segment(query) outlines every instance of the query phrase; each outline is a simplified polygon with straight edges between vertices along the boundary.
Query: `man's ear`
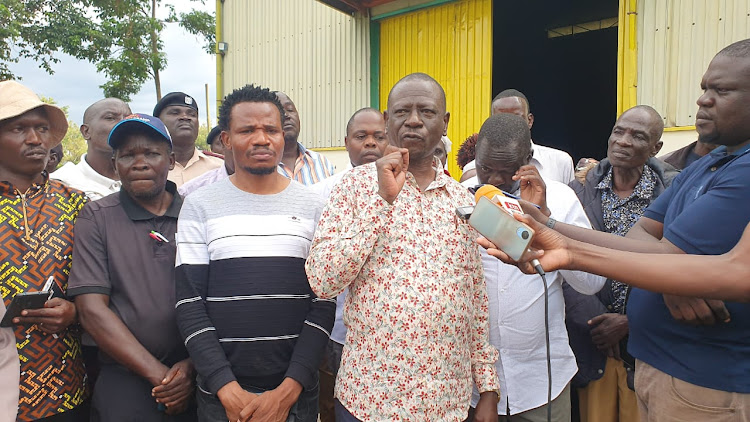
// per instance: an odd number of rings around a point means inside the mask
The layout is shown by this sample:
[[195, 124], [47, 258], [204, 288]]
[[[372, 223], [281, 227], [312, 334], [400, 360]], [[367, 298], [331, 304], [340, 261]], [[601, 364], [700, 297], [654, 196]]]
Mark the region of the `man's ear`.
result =
[[663, 142], [660, 140], [653, 146], [651, 157], [656, 157], [656, 156], [659, 152], [663, 146]]
[[528, 123], [529, 129], [531, 129], [533, 125], [534, 121], [534, 116], [530, 111], [528, 114]]
[[230, 149], [231, 151], [231, 145], [229, 141], [229, 134], [225, 131], [222, 130], [220, 133], [219, 138], [220, 136], [220, 141], [225, 149]]
[[84, 139], [88, 141], [90, 138], [89, 131], [90, 129], [88, 125], [86, 124], [82, 124], [79, 128], [79, 130]]
[[447, 130], [450, 117], [450, 113], [448, 112], [446, 112], [444, 118], [444, 129], [442, 134], [443, 136], [447, 136]]
[[172, 151], [170, 151], [169, 155], [169, 159], [170, 163], [169, 168], [170, 171], [174, 169], [176, 161], [176, 157], [174, 152]]

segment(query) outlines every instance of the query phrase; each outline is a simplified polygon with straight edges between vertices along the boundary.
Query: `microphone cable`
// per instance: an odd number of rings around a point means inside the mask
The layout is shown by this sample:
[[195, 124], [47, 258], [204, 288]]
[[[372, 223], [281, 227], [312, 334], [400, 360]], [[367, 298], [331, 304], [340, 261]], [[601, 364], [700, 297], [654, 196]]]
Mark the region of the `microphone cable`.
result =
[[552, 390], [551, 356], [550, 343], [549, 312], [549, 304], [548, 287], [546, 279], [546, 274], [538, 260], [535, 259], [531, 261], [534, 268], [541, 278], [543, 283], [544, 291], [545, 329], [546, 352], [548, 384], [547, 397], [547, 421], [551, 422], [551, 412]]

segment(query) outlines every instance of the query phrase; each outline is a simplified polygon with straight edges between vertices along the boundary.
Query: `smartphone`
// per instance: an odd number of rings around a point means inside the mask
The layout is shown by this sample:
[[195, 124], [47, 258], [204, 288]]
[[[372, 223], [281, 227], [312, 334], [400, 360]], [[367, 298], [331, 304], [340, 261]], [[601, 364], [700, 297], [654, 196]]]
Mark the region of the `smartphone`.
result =
[[535, 233], [529, 226], [517, 220], [498, 205], [494, 203], [486, 197], [481, 197], [477, 203], [469, 220], [469, 224], [511, 258], [517, 261], [526, 253]]
[[12, 319], [21, 316], [21, 312], [26, 309], [36, 309], [43, 308], [45, 303], [50, 299], [51, 293], [47, 291], [41, 291], [37, 292], [27, 292], [16, 294], [7, 308], [5, 315], [0, 323], [0, 327], [9, 327], [13, 326]]

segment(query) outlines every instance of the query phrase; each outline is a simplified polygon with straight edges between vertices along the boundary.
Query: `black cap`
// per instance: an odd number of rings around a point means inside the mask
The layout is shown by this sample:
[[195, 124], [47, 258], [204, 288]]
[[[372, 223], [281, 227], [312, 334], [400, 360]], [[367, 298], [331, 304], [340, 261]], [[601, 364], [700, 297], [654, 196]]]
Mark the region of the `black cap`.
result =
[[176, 105], [192, 108], [197, 112], [198, 108], [197, 103], [194, 98], [182, 92], [171, 92], [162, 97], [156, 105], [153, 111], [153, 116], [158, 117], [160, 114], [167, 106]]
[[211, 130], [208, 134], [206, 140], [207, 144], [210, 145], [212, 144], [214, 140], [218, 137], [222, 130], [218, 125], [211, 129]]

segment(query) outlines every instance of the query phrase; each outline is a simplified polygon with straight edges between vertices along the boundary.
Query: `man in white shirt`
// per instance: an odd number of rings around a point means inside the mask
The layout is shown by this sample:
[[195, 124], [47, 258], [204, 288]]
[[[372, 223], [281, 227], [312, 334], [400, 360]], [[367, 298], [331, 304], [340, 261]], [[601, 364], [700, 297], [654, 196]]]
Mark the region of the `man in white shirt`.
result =
[[[545, 335], [544, 289], [540, 276], [523, 274], [517, 267], [504, 264], [482, 250], [482, 259], [490, 304], [490, 341], [500, 352], [500, 357], [496, 363], [501, 395], [498, 405], [498, 415], [511, 415], [508, 420], [529, 422], [546, 421], [548, 380]], [[573, 190], [561, 183], [544, 178], [536, 167], [530, 164], [531, 156], [530, 131], [522, 118], [513, 114], [501, 113], [490, 117], [481, 127], [476, 147], [477, 175], [480, 182], [490, 184], [538, 205], [552, 217], [563, 222], [587, 228], [591, 227], [584, 211]], [[571, 417], [569, 383], [577, 371], [576, 361], [568, 342], [564, 319], [563, 280], [583, 294], [593, 294], [600, 290], [606, 280], [602, 277], [577, 271], [552, 271], [547, 274], [549, 301], [549, 321], [552, 376], [552, 396], [551, 409], [552, 421], [569, 422]], [[479, 396], [475, 390], [472, 400], [473, 407], [478, 402]]]
[[[570, 155], [564, 151], [534, 143], [530, 140], [532, 155], [530, 163], [535, 166], [546, 180], [552, 180], [568, 185], [574, 178], [573, 162]], [[492, 101], [491, 110], [492, 115], [500, 113], [508, 113], [520, 116], [526, 121], [530, 130], [534, 123], [534, 117], [530, 110], [529, 102], [525, 95], [516, 89], [508, 89], [499, 93]], [[467, 186], [472, 186], [477, 184], [475, 179], [468, 179]], [[469, 162], [463, 171], [470, 170], [475, 162]]]
[[130, 114], [131, 110], [125, 102], [116, 98], [105, 98], [94, 103], [85, 110], [80, 131], [87, 143], [87, 151], [81, 158], [78, 164], [68, 162], [49, 177], [59, 180], [69, 186], [84, 191], [90, 201], [99, 199], [119, 191], [121, 185], [112, 163], [112, 151], [107, 142], [109, 133], [116, 124]]
[[[382, 113], [377, 109], [366, 107], [355, 112], [351, 117], [346, 128], [345, 145], [350, 159], [350, 163], [345, 170], [312, 185], [311, 188], [327, 200], [336, 185], [355, 167], [373, 162], [382, 157], [388, 142], [385, 132], [385, 123]], [[326, 349], [327, 369], [321, 368], [321, 389], [320, 393], [321, 417], [321, 422], [335, 421], [335, 419], [329, 408], [333, 405], [333, 387], [340, 363], [347, 330], [343, 322], [343, 308], [348, 289], [338, 295], [336, 309], [334, 326]]]

